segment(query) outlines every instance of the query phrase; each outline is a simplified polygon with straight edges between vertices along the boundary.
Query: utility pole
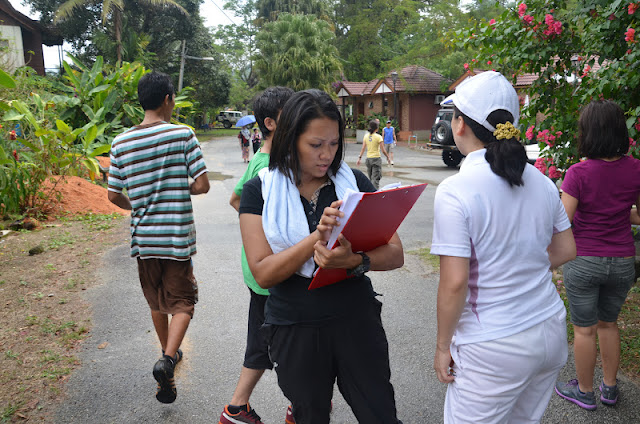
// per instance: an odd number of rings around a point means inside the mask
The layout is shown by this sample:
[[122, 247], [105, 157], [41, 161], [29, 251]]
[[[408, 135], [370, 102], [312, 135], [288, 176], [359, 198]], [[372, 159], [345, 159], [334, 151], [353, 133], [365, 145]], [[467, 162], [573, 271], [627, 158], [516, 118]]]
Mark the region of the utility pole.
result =
[[[178, 86], [177, 92], [179, 93], [182, 91], [183, 85], [185, 59], [200, 60], [214, 61], [216, 59], [212, 57], [198, 57], [190, 56], [186, 55], [186, 40], [183, 40], [182, 43], [180, 67]], [[178, 108], [176, 112], [178, 117], [180, 116], [180, 109]]]
[[181, 58], [180, 67], [179, 78], [178, 87], [178, 91], [179, 93], [182, 89], [183, 80], [184, 72], [185, 54], [186, 50], [186, 40], [182, 40]]
[[178, 85], [178, 92], [182, 91], [183, 85], [184, 69], [185, 59], [198, 60], [209, 61], [213, 61], [216, 59], [213, 57], [198, 57], [186, 55], [186, 40], [183, 40], [182, 43], [181, 60], [180, 65], [180, 69]]

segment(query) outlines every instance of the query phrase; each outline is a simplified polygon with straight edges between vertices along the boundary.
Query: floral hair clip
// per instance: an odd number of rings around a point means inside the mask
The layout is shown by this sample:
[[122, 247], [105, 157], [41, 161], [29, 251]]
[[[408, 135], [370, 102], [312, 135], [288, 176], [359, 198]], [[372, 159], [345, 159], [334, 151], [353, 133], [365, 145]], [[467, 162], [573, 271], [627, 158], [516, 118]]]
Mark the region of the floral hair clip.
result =
[[514, 138], [519, 139], [520, 137], [520, 130], [514, 127], [511, 122], [497, 124], [496, 129], [493, 133], [497, 140], [506, 139], [510, 139]]

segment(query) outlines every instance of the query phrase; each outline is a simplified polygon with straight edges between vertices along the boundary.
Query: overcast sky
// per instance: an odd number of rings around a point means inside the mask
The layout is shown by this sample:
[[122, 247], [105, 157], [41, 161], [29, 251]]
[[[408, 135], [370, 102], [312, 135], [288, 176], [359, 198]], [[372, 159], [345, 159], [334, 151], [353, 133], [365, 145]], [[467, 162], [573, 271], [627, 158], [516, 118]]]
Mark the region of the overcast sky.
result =
[[[200, 8], [200, 13], [204, 20], [206, 26], [216, 26], [222, 24], [229, 24], [234, 23], [239, 24], [241, 21], [234, 16], [232, 12], [223, 9], [225, 13], [221, 12], [225, 0], [205, 0]], [[57, 69], [59, 65], [59, 54], [57, 46], [49, 47], [43, 46], [45, 65], [46, 68], [50, 68]], [[34, 20], [38, 20], [38, 16], [30, 13], [28, 6], [22, 5], [21, 0], [9, 0], [12, 6], [17, 10]], [[64, 45], [63, 49], [69, 49], [69, 45]], [[63, 57], [66, 55], [63, 52]]]

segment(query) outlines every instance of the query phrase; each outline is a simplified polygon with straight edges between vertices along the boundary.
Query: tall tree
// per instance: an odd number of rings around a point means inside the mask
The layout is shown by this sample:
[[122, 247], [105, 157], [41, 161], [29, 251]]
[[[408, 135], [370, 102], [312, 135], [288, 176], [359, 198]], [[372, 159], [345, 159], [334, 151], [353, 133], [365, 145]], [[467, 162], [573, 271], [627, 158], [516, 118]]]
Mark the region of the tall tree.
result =
[[256, 5], [259, 24], [276, 21], [280, 13], [314, 15], [319, 19], [329, 20], [329, 14], [330, 6], [327, 0], [257, 0]]
[[383, 64], [385, 69], [397, 69], [409, 65], [420, 65], [440, 73], [448, 78], [455, 79], [459, 77], [463, 70], [463, 64], [468, 61], [469, 54], [466, 50], [456, 45], [451, 41], [455, 39], [455, 31], [464, 27], [468, 21], [470, 15], [459, 8], [460, 0], [439, 0], [431, 5], [427, 5], [422, 10], [420, 20], [407, 26], [400, 37], [404, 41], [405, 54], [395, 55], [388, 61]]
[[[125, 0], [103, 0], [101, 16], [103, 25], [106, 26], [110, 16], [111, 17], [113, 32], [116, 43], [116, 49], [117, 61], [121, 63], [122, 55], [122, 21], [125, 8]], [[61, 5], [55, 14], [54, 22], [59, 23], [64, 21], [74, 14], [76, 9], [81, 9], [92, 0], [68, 0]], [[186, 15], [189, 13], [179, 4], [172, 0], [140, 0], [153, 8], [166, 8], [171, 7]]]
[[337, 50], [335, 46], [335, 36], [326, 21], [318, 19], [312, 16], [286, 14], [280, 14], [277, 21], [266, 24], [257, 37], [257, 45], [259, 52], [256, 60], [256, 64], [263, 86], [276, 85], [288, 86], [296, 90], [311, 88], [319, 88], [327, 91], [331, 89], [331, 85], [339, 76], [341, 68]]
[[346, 76], [349, 80], [358, 81], [369, 80], [385, 72], [383, 64], [396, 56], [405, 55], [407, 46], [405, 38], [404, 29], [420, 21], [419, 11], [424, 7], [424, 2], [413, 0], [353, 0], [351, 1], [336, 1], [334, 5], [334, 20], [336, 28], [337, 45], [342, 59], [346, 62], [345, 67]]

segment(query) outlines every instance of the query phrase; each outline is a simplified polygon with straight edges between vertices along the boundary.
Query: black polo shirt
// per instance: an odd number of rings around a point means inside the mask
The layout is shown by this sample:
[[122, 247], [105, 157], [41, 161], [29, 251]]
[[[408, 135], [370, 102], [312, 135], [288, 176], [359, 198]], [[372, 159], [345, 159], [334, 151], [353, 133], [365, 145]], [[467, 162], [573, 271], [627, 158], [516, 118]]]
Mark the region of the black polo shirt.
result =
[[[308, 289], [311, 279], [294, 274], [281, 283], [269, 289], [270, 295], [265, 308], [265, 323], [279, 325], [301, 324], [314, 326], [323, 325], [333, 320], [361, 312], [365, 306], [370, 304], [370, 299], [375, 296], [370, 279], [365, 276], [358, 278], [350, 278], [331, 285], [309, 291]], [[325, 208], [338, 199], [336, 193], [334, 184], [323, 187], [320, 191], [315, 209], [304, 197], [300, 196], [311, 233], [315, 230]], [[264, 201], [262, 195], [260, 177], [255, 177], [245, 183], [242, 193], [239, 214], [247, 213], [262, 215]], [[359, 191], [370, 192], [376, 191], [373, 184], [361, 171], [353, 169]]]

